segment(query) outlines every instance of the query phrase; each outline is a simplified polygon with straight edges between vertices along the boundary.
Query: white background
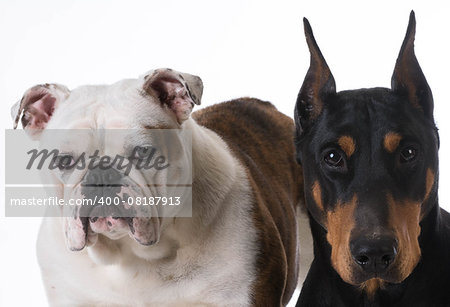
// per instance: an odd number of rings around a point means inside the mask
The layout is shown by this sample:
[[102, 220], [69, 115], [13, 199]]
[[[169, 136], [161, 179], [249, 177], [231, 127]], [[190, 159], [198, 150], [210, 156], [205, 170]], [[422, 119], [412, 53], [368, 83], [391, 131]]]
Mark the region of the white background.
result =
[[[302, 17], [308, 17], [314, 30], [316, 38], [335, 77], [338, 90], [379, 86], [389, 87], [393, 67], [405, 33], [410, 10], [415, 9], [417, 21], [416, 54], [434, 94], [435, 102], [435, 115], [441, 136], [440, 160], [441, 164], [440, 198], [442, 207], [450, 208], [450, 192], [446, 190], [450, 180], [450, 170], [447, 158], [450, 154], [450, 121], [446, 119], [450, 98], [448, 79], [450, 46], [448, 10], [444, 2], [422, 1], [377, 1], [369, 2], [317, 1], [177, 1], [173, 0], [145, 1], [53, 1], [49, 0], [31, 1], [1, 0], [0, 5], [0, 80], [1, 122], [4, 129], [12, 127], [9, 111], [12, 104], [18, 100], [26, 89], [37, 83], [58, 82], [73, 88], [83, 84], [111, 83], [123, 78], [136, 77], [147, 70], [160, 67], [169, 67], [201, 76], [205, 86], [202, 107], [241, 96], [251, 96], [271, 101], [285, 114], [292, 116], [295, 99], [309, 64], [309, 56], [303, 34]], [[36, 261], [34, 246], [39, 222], [38, 218], [5, 218], [1, 208], [0, 227], [0, 306], [45, 306], [46, 302]], [[3, 131], [1, 143], [5, 144]], [[4, 150], [0, 154], [4, 162]]]

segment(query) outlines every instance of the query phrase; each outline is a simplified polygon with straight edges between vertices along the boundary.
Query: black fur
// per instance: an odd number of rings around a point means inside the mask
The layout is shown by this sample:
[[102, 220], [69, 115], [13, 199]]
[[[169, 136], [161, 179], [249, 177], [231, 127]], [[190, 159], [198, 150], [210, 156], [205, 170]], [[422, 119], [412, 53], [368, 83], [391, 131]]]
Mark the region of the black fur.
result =
[[[309, 23], [305, 19], [305, 32], [311, 55], [311, 65], [299, 94], [295, 111], [297, 160], [303, 167], [306, 200], [314, 242], [315, 257], [303, 286], [297, 306], [319, 307], [324, 306], [406, 306], [450, 306], [450, 215], [438, 205], [437, 189], [438, 181], [438, 157], [439, 139], [433, 116], [433, 100], [431, 91], [414, 54], [415, 17], [412, 11], [407, 33], [399, 54], [392, 79], [392, 89], [383, 88], [361, 89], [336, 93], [333, 77], [315, 41]], [[338, 201], [348, 202], [354, 194], [358, 196], [358, 210], [354, 212], [355, 227], [352, 232], [363, 232], [373, 226], [382, 227], [388, 224], [388, 207], [386, 203], [387, 192], [397, 200], [423, 201], [419, 241], [421, 253], [420, 261], [410, 275], [400, 283], [386, 282], [371, 298], [357, 286], [344, 282], [331, 264], [331, 247], [327, 239], [326, 212], [334, 210]], [[330, 171], [324, 164], [324, 156], [330, 148], [338, 152], [337, 139], [344, 135], [349, 135], [356, 141], [355, 152], [345, 160], [345, 167]], [[391, 130], [401, 135], [402, 139], [395, 152], [387, 152], [383, 146], [383, 137]], [[411, 163], [399, 163], [401, 151], [409, 146], [417, 150], [415, 160]], [[315, 203], [311, 191], [312, 182], [319, 182], [322, 192], [323, 212]], [[423, 196], [427, 193], [427, 169], [434, 172], [435, 180], [428, 197]]]

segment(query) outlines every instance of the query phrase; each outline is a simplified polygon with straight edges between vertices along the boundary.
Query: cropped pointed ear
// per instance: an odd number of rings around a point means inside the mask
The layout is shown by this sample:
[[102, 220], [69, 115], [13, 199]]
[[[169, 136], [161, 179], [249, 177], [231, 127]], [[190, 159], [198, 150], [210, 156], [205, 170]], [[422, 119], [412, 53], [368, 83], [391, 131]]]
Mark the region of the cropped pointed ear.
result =
[[415, 16], [414, 11], [411, 11], [407, 31], [397, 59], [391, 82], [391, 87], [394, 92], [407, 98], [414, 107], [421, 109], [428, 118], [433, 119], [433, 109], [434, 107], [432, 93], [415, 55], [414, 48], [414, 43], [416, 27]]
[[70, 95], [70, 91], [65, 86], [57, 84], [44, 84], [40, 85], [37, 85], [27, 90], [20, 101], [13, 105], [11, 109], [11, 115], [14, 122], [13, 128], [16, 129], [20, 120], [23, 127], [26, 131], [33, 139], [37, 139], [45, 128], [60, 104], [63, 101]]
[[323, 108], [324, 100], [328, 95], [336, 93], [336, 88], [334, 78], [319, 48], [313, 35], [312, 29], [307, 19], [303, 18], [304, 30], [307, 43], [310, 53], [310, 66], [306, 75], [302, 86], [298, 95], [294, 115], [298, 134], [301, 134], [320, 114]]
[[187, 119], [188, 119], [195, 103], [200, 106], [203, 89], [203, 85], [202, 80], [198, 77], [190, 74], [178, 72], [168, 68], [164, 69], [158, 69], [151, 72], [145, 77], [144, 91], [149, 94], [157, 98], [160, 102], [168, 107], [175, 115], [179, 124], [183, 123]]

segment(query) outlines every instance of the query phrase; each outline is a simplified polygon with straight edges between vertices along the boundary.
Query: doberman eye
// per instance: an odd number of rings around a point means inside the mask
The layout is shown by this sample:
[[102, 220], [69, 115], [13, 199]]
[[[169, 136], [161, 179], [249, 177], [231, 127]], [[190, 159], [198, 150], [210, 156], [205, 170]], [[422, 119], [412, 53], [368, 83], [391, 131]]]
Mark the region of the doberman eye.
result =
[[400, 162], [403, 163], [408, 163], [414, 161], [417, 155], [417, 151], [414, 147], [410, 146], [403, 148], [401, 152], [400, 153]]
[[335, 168], [340, 168], [344, 167], [345, 164], [343, 156], [337, 151], [335, 150], [331, 150], [327, 152], [326, 153], [323, 160], [329, 166]]

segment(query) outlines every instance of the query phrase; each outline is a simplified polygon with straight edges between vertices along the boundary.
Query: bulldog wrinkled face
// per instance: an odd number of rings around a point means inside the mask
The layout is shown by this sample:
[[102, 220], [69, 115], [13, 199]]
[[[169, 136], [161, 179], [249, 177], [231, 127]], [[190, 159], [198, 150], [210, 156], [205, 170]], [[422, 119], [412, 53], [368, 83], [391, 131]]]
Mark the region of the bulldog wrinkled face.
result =
[[[191, 146], [183, 131], [183, 124], [189, 117], [194, 104], [199, 104], [202, 92], [201, 78], [167, 69], [159, 69], [145, 74], [142, 78], [125, 80], [109, 86], [84, 86], [70, 91], [62, 85], [48, 84], [34, 87], [27, 91], [22, 99], [12, 110], [16, 125], [19, 120], [32, 138], [39, 140], [41, 149], [56, 149], [57, 153], [52, 162], [59, 167], [50, 169], [47, 174], [55, 183], [59, 183], [59, 195], [65, 199], [90, 200], [90, 206], [64, 207], [64, 230], [70, 250], [81, 250], [87, 245], [95, 244], [99, 233], [110, 239], [118, 239], [130, 234], [141, 245], [152, 245], [159, 241], [162, 218], [169, 207], [148, 205], [151, 197], [170, 194], [170, 185], [190, 183], [190, 158], [185, 147]], [[170, 199], [171, 204], [181, 200]], [[114, 205], [106, 205], [106, 200]]]
[[167, 194], [166, 183], [177, 184], [189, 181], [189, 172], [174, 172], [173, 169], [186, 169], [189, 165], [188, 157], [179, 153], [183, 151], [183, 146], [190, 146], [183, 138], [183, 134], [173, 130], [155, 130], [147, 128], [127, 129], [112, 128], [106, 123], [102, 129], [80, 129], [62, 130], [48, 129], [42, 133], [40, 143], [42, 148], [56, 148], [59, 153], [51, 161], [58, 166], [44, 170], [57, 181], [63, 183], [62, 194], [67, 204], [76, 200], [86, 201], [75, 207], [64, 207], [65, 232], [71, 250], [80, 250], [87, 244], [94, 244], [99, 233], [111, 239], [118, 239], [129, 234], [141, 245], [153, 245], [159, 240], [161, 219], [165, 215], [164, 207], [149, 206], [148, 199]]

